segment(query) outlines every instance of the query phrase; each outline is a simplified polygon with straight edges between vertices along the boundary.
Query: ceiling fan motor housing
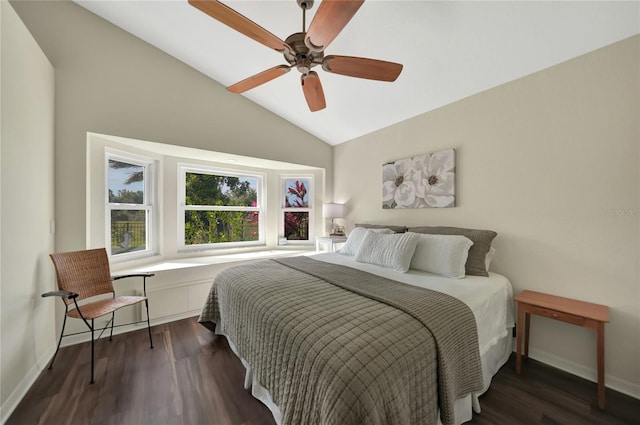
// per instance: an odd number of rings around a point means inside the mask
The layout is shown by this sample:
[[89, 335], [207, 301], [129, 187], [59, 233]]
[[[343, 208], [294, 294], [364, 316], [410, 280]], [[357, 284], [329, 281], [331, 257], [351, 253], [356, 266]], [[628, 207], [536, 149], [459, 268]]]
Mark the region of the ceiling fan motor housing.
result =
[[299, 72], [306, 75], [314, 66], [321, 64], [324, 57], [324, 52], [322, 51], [318, 52], [312, 51], [307, 47], [304, 41], [306, 34], [305, 32], [291, 34], [285, 41], [286, 44], [291, 47], [292, 52], [286, 52], [284, 55], [285, 59], [291, 66], [295, 66]]

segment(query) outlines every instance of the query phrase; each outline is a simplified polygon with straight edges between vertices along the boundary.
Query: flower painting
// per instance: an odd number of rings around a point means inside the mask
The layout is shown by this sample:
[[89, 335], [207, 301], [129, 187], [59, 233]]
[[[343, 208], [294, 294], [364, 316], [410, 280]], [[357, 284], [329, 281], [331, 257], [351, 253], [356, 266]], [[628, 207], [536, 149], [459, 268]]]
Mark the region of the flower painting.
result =
[[395, 161], [383, 165], [382, 206], [385, 209], [412, 208], [442, 208], [455, 206], [455, 153], [454, 149], [451, 149]]

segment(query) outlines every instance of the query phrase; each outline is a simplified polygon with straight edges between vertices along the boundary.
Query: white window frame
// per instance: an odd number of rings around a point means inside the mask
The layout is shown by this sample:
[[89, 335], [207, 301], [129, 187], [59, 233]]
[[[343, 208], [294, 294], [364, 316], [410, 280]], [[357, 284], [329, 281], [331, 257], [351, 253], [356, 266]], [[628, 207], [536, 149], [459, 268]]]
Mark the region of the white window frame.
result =
[[[280, 201], [279, 218], [279, 234], [281, 238], [285, 238], [285, 212], [309, 212], [308, 235], [308, 240], [287, 240], [286, 245], [312, 245], [315, 238], [315, 210], [314, 206], [315, 192], [315, 176], [312, 174], [280, 174], [280, 180], [279, 197]], [[309, 180], [308, 208], [300, 208], [286, 207], [285, 196], [285, 180]]]
[[[178, 163], [178, 230], [178, 251], [198, 251], [202, 250], [260, 246], [266, 244], [266, 229], [265, 224], [267, 219], [266, 210], [266, 174], [257, 172], [208, 166]], [[211, 211], [239, 211], [248, 212], [255, 211], [259, 213], [258, 233], [260, 237], [255, 241], [225, 242], [191, 245], [185, 245], [185, 212], [190, 210]], [[186, 173], [208, 174], [222, 176], [255, 178], [257, 182], [257, 207], [226, 206], [202, 206], [186, 205]]]
[[[106, 148], [105, 151], [105, 163], [104, 167], [105, 173], [105, 244], [110, 260], [115, 263], [146, 257], [156, 254], [157, 250], [156, 243], [157, 238], [156, 217], [156, 190], [156, 161], [149, 157], [115, 150]], [[111, 214], [112, 210], [142, 210], [146, 211], [146, 227], [145, 231], [146, 241], [146, 249], [118, 254], [112, 254], [111, 237]], [[135, 204], [109, 203], [109, 183], [108, 179], [109, 171], [109, 161], [112, 160], [129, 163], [138, 166], [144, 167], [144, 200], [143, 204]]]

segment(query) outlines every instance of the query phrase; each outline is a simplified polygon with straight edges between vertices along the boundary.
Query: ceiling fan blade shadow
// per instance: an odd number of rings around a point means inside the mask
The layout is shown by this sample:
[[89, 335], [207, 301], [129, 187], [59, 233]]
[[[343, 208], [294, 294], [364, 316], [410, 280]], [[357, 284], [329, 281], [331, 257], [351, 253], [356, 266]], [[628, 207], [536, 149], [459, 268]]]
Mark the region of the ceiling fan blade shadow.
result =
[[403, 68], [402, 64], [374, 59], [346, 56], [330, 55], [325, 57], [322, 63], [322, 67], [325, 71], [337, 74], [354, 77], [375, 80], [391, 82], [396, 80]]
[[305, 43], [311, 51], [324, 51], [327, 47], [343, 29], [355, 14], [364, 2], [364, 0], [325, 0], [321, 2], [307, 31], [305, 39]]
[[290, 52], [291, 48], [282, 40], [273, 34], [239, 13], [222, 3], [216, 0], [188, 0], [188, 3], [204, 13], [212, 17], [222, 23], [264, 45], [281, 53]]
[[324, 109], [326, 106], [325, 98], [321, 83], [318, 75], [315, 71], [311, 71], [306, 75], [301, 75], [301, 82], [305, 98], [311, 112], [315, 112]]
[[263, 84], [283, 75], [287, 73], [292, 68], [287, 65], [279, 65], [256, 74], [228, 87], [227, 90], [234, 93], [239, 94]]

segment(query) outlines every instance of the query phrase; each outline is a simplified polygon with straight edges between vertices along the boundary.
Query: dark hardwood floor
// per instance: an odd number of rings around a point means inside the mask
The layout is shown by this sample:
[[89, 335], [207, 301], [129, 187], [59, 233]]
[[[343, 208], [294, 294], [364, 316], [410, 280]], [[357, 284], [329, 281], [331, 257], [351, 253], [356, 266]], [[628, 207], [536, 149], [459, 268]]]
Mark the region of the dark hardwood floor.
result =
[[[270, 425], [274, 423], [269, 411], [243, 388], [244, 369], [223, 338], [215, 336], [192, 318], [153, 327], [154, 349], [150, 351], [146, 329], [117, 336], [110, 342], [106, 339], [99, 341], [96, 348], [96, 383], [89, 386], [90, 345], [86, 343], [61, 349], [53, 369], [44, 371], [8, 420], [5, 425], [55, 424], [110, 425], [182, 424], [239, 425]], [[601, 412], [596, 405], [596, 385], [531, 360], [525, 362], [522, 375], [515, 375], [513, 359], [496, 374], [488, 392], [481, 397], [482, 413], [475, 416], [471, 424], [484, 425], [493, 424], [526, 425], [531, 424], [564, 425], [600, 424], [607, 425], [640, 424], [640, 401], [607, 389], [607, 410]]]

